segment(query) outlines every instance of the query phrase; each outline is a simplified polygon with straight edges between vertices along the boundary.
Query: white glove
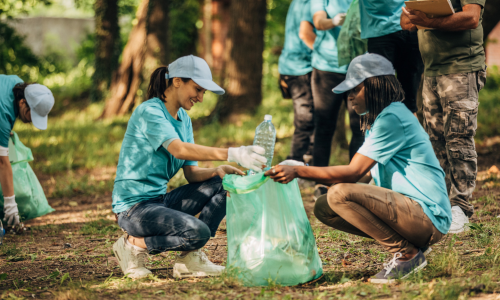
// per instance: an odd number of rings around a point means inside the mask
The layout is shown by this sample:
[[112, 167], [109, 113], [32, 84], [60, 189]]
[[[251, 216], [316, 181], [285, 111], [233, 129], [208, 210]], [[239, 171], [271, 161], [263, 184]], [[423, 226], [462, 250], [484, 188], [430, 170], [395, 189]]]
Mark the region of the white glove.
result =
[[254, 171], [258, 172], [262, 171], [262, 165], [265, 165], [267, 163], [267, 159], [262, 155], [265, 154], [265, 148], [258, 146], [243, 146], [236, 148], [228, 148], [228, 161], [237, 163], [241, 166]]
[[279, 163], [279, 165], [296, 166], [305, 166], [305, 164], [306, 163], [295, 160], [292, 160], [290, 159], [289, 160], [281, 161], [283, 162]]
[[335, 27], [343, 25], [344, 22], [346, 18], [346, 13], [340, 13], [336, 15], [335, 15], [333, 19], [332, 18], [332, 23]]
[[20, 222], [18, 207], [15, 201], [15, 195], [8, 197], [4, 197], [4, 221], [7, 225], [11, 226], [18, 225]]

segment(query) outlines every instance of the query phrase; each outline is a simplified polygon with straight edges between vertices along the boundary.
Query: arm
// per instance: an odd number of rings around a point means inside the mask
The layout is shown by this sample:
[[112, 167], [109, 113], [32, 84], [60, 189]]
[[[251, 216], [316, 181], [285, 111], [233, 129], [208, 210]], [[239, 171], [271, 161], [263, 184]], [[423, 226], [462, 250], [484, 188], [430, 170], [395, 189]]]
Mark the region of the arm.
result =
[[[315, 181], [330, 185], [334, 183], [353, 183], [357, 182], [366, 175], [369, 170], [376, 164], [376, 161], [361, 154], [356, 153], [349, 165], [345, 166], [318, 167], [298, 166], [287, 166], [279, 165], [274, 167], [265, 173], [265, 175], [270, 176], [275, 181], [283, 183], [287, 183], [297, 177]], [[273, 173], [273, 169], [277, 173]]]
[[299, 38], [312, 50], [313, 50], [313, 46], [316, 38], [316, 34], [315, 34], [313, 25], [309, 22], [307, 21], [303, 21], [300, 23], [299, 34]]
[[403, 30], [412, 31], [416, 31], [417, 29], [416, 25], [413, 24], [405, 13], [406, 12], [402, 11], [400, 19], [400, 26], [401, 26]]
[[193, 161], [228, 161], [228, 148], [219, 148], [203, 146], [190, 143], [183, 142], [179, 139], [171, 142], [166, 150], [171, 154], [177, 159]]
[[412, 24], [444, 31], [461, 31], [478, 28], [482, 6], [476, 4], [469, 4], [462, 7], [463, 11], [444, 17], [428, 18], [426, 14], [420, 11], [412, 10], [407, 8], [403, 8], [403, 12]]
[[324, 11], [318, 11], [314, 13], [313, 18], [314, 27], [318, 30], [328, 30], [338, 26], [342, 25], [345, 19], [345, 13], [337, 14], [333, 19], [329, 19], [326, 12]]
[[0, 156], [0, 182], [4, 196], [10, 196], [14, 195], [13, 174], [11, 165], [8, 156]]
[[216, 168], [201, 168], [197, 166], [183, 166], [184, 175], [186, 179], [189, 183], [193, 183], [202, 182], [207, 180], [216, 176], [223, 178], [226, 174], [230, 174], [245, 175], [245, 173], [238, 169], [234, 167], [227, 165], [223, 165]]

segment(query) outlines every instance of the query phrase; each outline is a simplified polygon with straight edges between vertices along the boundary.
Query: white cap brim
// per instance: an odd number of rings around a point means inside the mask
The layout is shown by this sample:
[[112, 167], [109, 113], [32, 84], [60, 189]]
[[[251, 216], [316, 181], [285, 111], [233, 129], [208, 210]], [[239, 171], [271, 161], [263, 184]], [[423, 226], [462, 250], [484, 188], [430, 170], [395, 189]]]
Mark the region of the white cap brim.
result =
[[341, 94], [345, 92], [349, 91], [353, 89], [364, 81], [367, 78], [351, 78], [345, 80], [335, 87], [332, 91], [337, 94]]
[[48, 116], [41, 116], [38, 114], [33, 110], [31, 110], [31, 117], [33, 125], [37, 128], [41, 130], [46, 130], [47, 128], [47, 126]]
[[212, 92], [218, 95], [223, 95], [225, 92], [225, 90], [221, 88], [221, 87], [211, 80], [203, 79], [197, 79], [191, 78], [192, 80], [203, 88]]

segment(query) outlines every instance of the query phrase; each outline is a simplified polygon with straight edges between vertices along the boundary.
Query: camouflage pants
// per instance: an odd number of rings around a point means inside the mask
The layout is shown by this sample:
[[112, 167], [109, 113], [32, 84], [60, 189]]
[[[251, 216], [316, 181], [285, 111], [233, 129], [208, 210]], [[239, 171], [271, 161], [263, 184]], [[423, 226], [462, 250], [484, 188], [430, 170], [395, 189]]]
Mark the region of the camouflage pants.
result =
[[477, 171], [477, 155], [475, 147], [474, 138], [477, 126], [478, 100], [478, 94], [484, 85], [486, 78], [486, 70], [476, 72], [453, 74], [431, 77], [424, 77], [423, 89], [422, 93], [423, 101], [424, 128], [429, 135], [435, 153], [445, 173], [445, 178], [450, 201], [452, 206], [458, 205], [468, 217], [472, 216], [474, 208], [469, 201], [475, 188]]

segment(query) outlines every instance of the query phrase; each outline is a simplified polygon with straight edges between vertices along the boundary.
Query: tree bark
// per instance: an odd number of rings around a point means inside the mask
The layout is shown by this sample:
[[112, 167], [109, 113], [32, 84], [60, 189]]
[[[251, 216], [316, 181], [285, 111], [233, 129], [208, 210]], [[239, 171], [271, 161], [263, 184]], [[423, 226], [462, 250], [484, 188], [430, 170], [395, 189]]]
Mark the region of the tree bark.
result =
[[260, 104], [262, 100], [262, 93], [261, 89], [262, 81], [262, 69], [263, 59], [262, 55], [264, 48], [264, 30], [266, 22], [266, 13], [267, 11], [266, 0], [232, 0], [230, 8], [230, 23], [227, 41], [226, 42], [226, 64], [224, 73], [226, 94], [220, 98], [215, 108], [210, 117], [211, 120], [218, 120], [224, 122], [235, 120], [240, 114], [247, 113], [254, 113], [256, 109]]
[[109, 89], [113, 73], [117, 69], [120, 52], [120, 38], [119, 34], [120, 30], [118, 22], [118, 0], [96, 0], [94, 4], [95, 16], [95, 36], [96, 40], [95, 55], [95, 61], [94, 65], [95, 71], [92, 77], [93, 83], [91, 93], [91, 101], [101, 101], [105, 91]]
[[489, 34], [500, 21], [500, 0], [488, 0], [490, 1], [486, 1], [484, 9], [482, 26], [483, 24], [484, 39], [486, 40]]

